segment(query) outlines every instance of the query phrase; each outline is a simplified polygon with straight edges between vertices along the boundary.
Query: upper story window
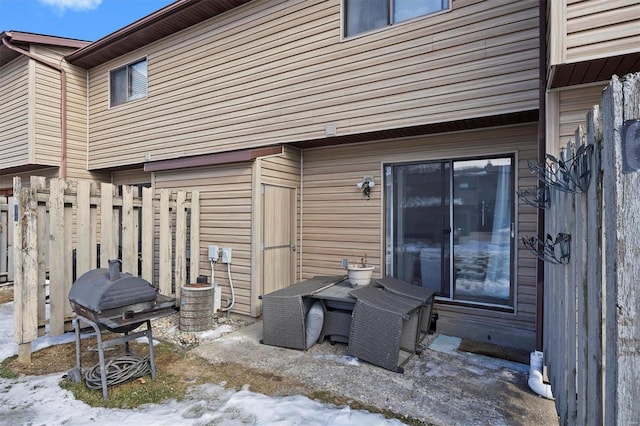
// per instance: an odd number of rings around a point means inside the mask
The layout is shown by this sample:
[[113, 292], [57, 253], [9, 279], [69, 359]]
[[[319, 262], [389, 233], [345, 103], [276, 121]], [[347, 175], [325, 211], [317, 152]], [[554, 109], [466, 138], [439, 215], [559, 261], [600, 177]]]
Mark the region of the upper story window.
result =
[[450, 0], [344, 0], [344, 10], [345, 14], [344, 25], [345, 25], [344, 32], [346, 37], [353, 36], [365, 32], [377, 29], [403, 21], [429, 14], [449, 9], [450, 5]]
[[147, 94], [147, 60], [146, 58], [110, 71], [110, 106], [116, 106], [134, 100], [144, 98]]

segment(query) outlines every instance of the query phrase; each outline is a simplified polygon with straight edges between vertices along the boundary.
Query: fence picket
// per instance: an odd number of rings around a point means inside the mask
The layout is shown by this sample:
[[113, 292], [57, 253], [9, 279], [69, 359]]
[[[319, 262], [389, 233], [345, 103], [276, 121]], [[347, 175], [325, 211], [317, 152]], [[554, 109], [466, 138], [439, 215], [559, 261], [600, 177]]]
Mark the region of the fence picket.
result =
[[160, 194], [159, 249], [159, 285], [160, 293], [167, 295], [173, 294], [172, 283], [172, 270], [171, 266], [172, 250], [172, 245], [171, 226], [169, 204], [171, 191], [168, 189], [161, 189]]
[[121, 243], [121, 250], [122, 270], [138, 276], [138, 251], [135, 242], [135, 235], [136, 229], [134, 219], [133, 194], [134, 187], [130, 186], [122, 186], [122, 217], [121, 230], [122, 234]]
[[198, 191], [192, 191], [191, 196], [191, 209], [190, 232], [190, 276], [192, 281], [195, 281], [199, 274], [200, 240], [200, 215], [199, 204], [200, 204]]
[[[14, 178], [14, 193], [18, 195], [16, 209], [18, 213], [15, 224], [11, 198], [7, 204], [1, 204], [12, 226], [8, 227], [17, 251], [13, 267], [16, 272], [14, 279], [15, 310], [14, 315], [14, 338], [19, 345], [19, 360], [30, 363], [31, 343], [43, 329], [48, 320], [50, 336], [60, 335], [70, 327], [71, 312], [68, 295], [72, 283], [72, 268], [76, 268], [77, 275], [98, 266], [97, 256], [98, 235], [100, 247], [100, 267], [108, 267], [108, 260], [117, 258], [118, 242], [122, 240], [125, 267], [153, 283], [154, 269], [154, 226], [156, 218], [160, 218], [160, 290], [167, 295], [174, 295], [172, 262], [181, 267], [176, 279], [184, 281], [186, 274], [187, 218], [191, 218], [191, 231], [199, 233], [199, 223], [194, 223], [194, 218], [199, 221], [199, 196], [191, 194], [191, 202], [187, 201], [188, 191], [180, 191], [176, 201], [171, 201], [171, 190], [161, 191], [159, 203], [154, 203], [154, 190], [144, 187], [141, 200], [136, 187], [122, 187], [123, 196], [119, 198], [116, 185], [101, 184], [99, 192], [96, 185], [81, 181], [76, 183], [53, 178], [47, 183], [45, 178], [31, 177], [29, 189], [23, 189], [20, 178]], [[49, 269], [49, 319], [45, 317], [46, 252], [52, 254]], [[181, 249], [173, 251], [172, 220], [179, 223], [180, 235], [175, 238]], [[138, 271], [138, 244], [140, 246], [143, 269]], [[195, 260], [198, 265], [198, 249], [191, 245]], [[142, 229], [138, 226], [137, 219], [141, 217]], [[199, 245], [197, 237], [190, 241]], [[140, 241], [138, 231], [143, 233]], [[72, 256], [75, 247], [76, 255]]]
[[92, 243], [91, 232], [91, 217], [90, 194], [90, 183], [87, 181], [80, 181], [77, 187], [77, 231], [76, 270], [76, 279], [91, 269], [91, 247]]
[[176, 219], [175, 242], [175, 280], [175, 292], [177, 297], [180, 297], [180, 289], [182, 285], [186, 284], [186, 233], [186, 212], [185, 207], [186, 199], [186, 195], [185, 191], [178, 191], [176, 198]]
[[[37, 294], [38, 314], [37, 312], [39, 330], [37, 334], [43, 335], [45, 331], [46, 315], [46, 298], [48, 287], [46, 284], [46, 278], [48, 262], [47, 256], [48, 248], [47, 242], [48, 238], [47, 215], [47, 208], [45, 203], [38, 203], [37, 208], [37, 243], [38, 251]], [[30, 179], [30, 185], [32, 189], [40, 191], [46, 189], [46, 178], [33, 176]]]
[[66, 297], [65, 286], [65, 263], [63, 258], [65, 251], [65, 241], [64, 198], [65, 182], [59, 179], [52, 179], [50, 182], [50, 196], [49, 201], [50, 223], [50, 255], [51, 259], [50, 266], [50, 293], [49, 297], [50, 303], [50, 332], [51, 336], [58, 336], [64, 333], [64, 329], [65, 301]]
[[8, 269], [8, 224], [9, 226], [8, 217], [8, 212], [9, 206], [7, 197], [0, 197], [0, 282], [3, 282], [7, 281]]
[[[576, 293], [575, 305], [576, 309], [576, 318], [575, 337], [577, 341], [574, 365], [575, 389], [576, 395], [573, 419], [580, 424], [586, 424], [587, 376], [586, 372], [587, 348], [587, 329], [586, 325], [587, 309], [586, 296], [587, 292], [586, 283], [586, 276], [587, 216], [587, 194], [578, 192], [574, 197], [575, 208], [574, 225], [572, 232], [572, 250], [573, 266], [572, 270]], [[585, 147], [585, 136], [581, 126], [576, 131], [575, 140], [578, 147]]]
[[100, 202], [101, 212], [100, 225], [101, 223], [100, 234], [100, 266], [104, 268], [108, 267], [108, 260], [117, 258], [117, 252], [115, 246], [113, 223], [113, 185], [111, 184], [101, 183], [101, 189]]
[[594, 154], [592, 160], [592, 173], [587, 195], [587, 245], [586, 304], [588, 313], [586, 322], [587, 346], [586, 367], [583, 373], [586, 377], [585, 387], [589, 390], [584, 401], [586, 405], [586, 419], [590, 419], [593, 424], [604, 424], [602, 413], [603, 396], [602, 391], [602, 286], [602, 263], [599, 249], [602, 245], [602, 211], [603, 207], [601, 181], [602, 171], [600, 158], [601, 120], [599, 107], [594, 106], [588, 115], [587, 124], [587, 143], [594, 146]]
[[142, 235], [141, 239], [142, 261], [142, 267], [141, 276], [149, 282], [153, 282], [153, 243], [154, 239], [153, 226], [154, 221], [153, 198], [153, 190], [150, 188], [142, 188], [142, 209], [145, 213], [142, 217]]

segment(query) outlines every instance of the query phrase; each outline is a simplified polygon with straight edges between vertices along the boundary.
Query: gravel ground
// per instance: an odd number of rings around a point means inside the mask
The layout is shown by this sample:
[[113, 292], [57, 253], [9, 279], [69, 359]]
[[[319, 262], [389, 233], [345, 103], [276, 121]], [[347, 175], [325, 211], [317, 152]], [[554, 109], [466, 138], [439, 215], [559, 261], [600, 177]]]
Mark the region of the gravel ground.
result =
[[241, 318], [234, 315], [212, 315], [212, 329], [198, 332], [187, 332], [180, 330], [180, 314], [178, 311], [176, 314], [166, 317], [158, 319], [152, 321], [153, 333], [154, 339], [173, 344], [187, 350], [197, 347], [201, 344], [210, 342], [224, 335], [252, 324], [254, 321]]

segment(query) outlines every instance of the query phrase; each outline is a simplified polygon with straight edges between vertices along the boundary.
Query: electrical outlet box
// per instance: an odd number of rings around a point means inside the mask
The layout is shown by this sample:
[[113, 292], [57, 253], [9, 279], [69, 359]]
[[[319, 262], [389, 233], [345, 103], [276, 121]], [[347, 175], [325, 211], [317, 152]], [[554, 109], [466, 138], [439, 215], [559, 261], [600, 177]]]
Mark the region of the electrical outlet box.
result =
[[342, 259], [342, 268], [346, 268], [345, 269], [349, 266], [349, 260], [347, 259]]
[[230, 248], [223, 248], [222, 251], [222, 262], [225, 263], [231, 263], [232, 255], [232, 249]]
[[208, 257], [210, 260], [217, 261], [219, 257], [219, 249], [218, 245], [210, 245], [208, 248]]

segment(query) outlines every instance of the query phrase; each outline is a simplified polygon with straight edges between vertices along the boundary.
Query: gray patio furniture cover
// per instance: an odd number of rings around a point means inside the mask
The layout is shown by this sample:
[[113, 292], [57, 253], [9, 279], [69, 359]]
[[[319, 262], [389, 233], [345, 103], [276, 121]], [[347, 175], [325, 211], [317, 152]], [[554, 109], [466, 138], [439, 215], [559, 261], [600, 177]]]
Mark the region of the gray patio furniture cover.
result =
[[421, 331], [426, 335], [429, 331], [432, 319], [433, 302], [435, 294], [432, 290], [410, 284], [393, 277], [388, 276], [386, 277], [377, 279], [374, 281], [375, 285], [385, 288], [388, 291], [403, 296], [413, 298], [422, 302], [421, 327]]
[[347, 353], [375, 365], [397, 372], [403, 372], [400, 361], [400, 350], [405, 350], [414, 354], [419, 330], [422, 301], [417, 299], [401, 296], [388, 291], [381, 287], [371, 285], [353, 290], [349, 293], [357, 299], [353, 313]]
[[344, 276], [318, 276], [299, 282], [290, 286], [262, 296], [263, 334], [263, 344], [303, 350], [307, 349], [306, 334], [306, 315], [313, 302], [311, 295], [344, 279]]

